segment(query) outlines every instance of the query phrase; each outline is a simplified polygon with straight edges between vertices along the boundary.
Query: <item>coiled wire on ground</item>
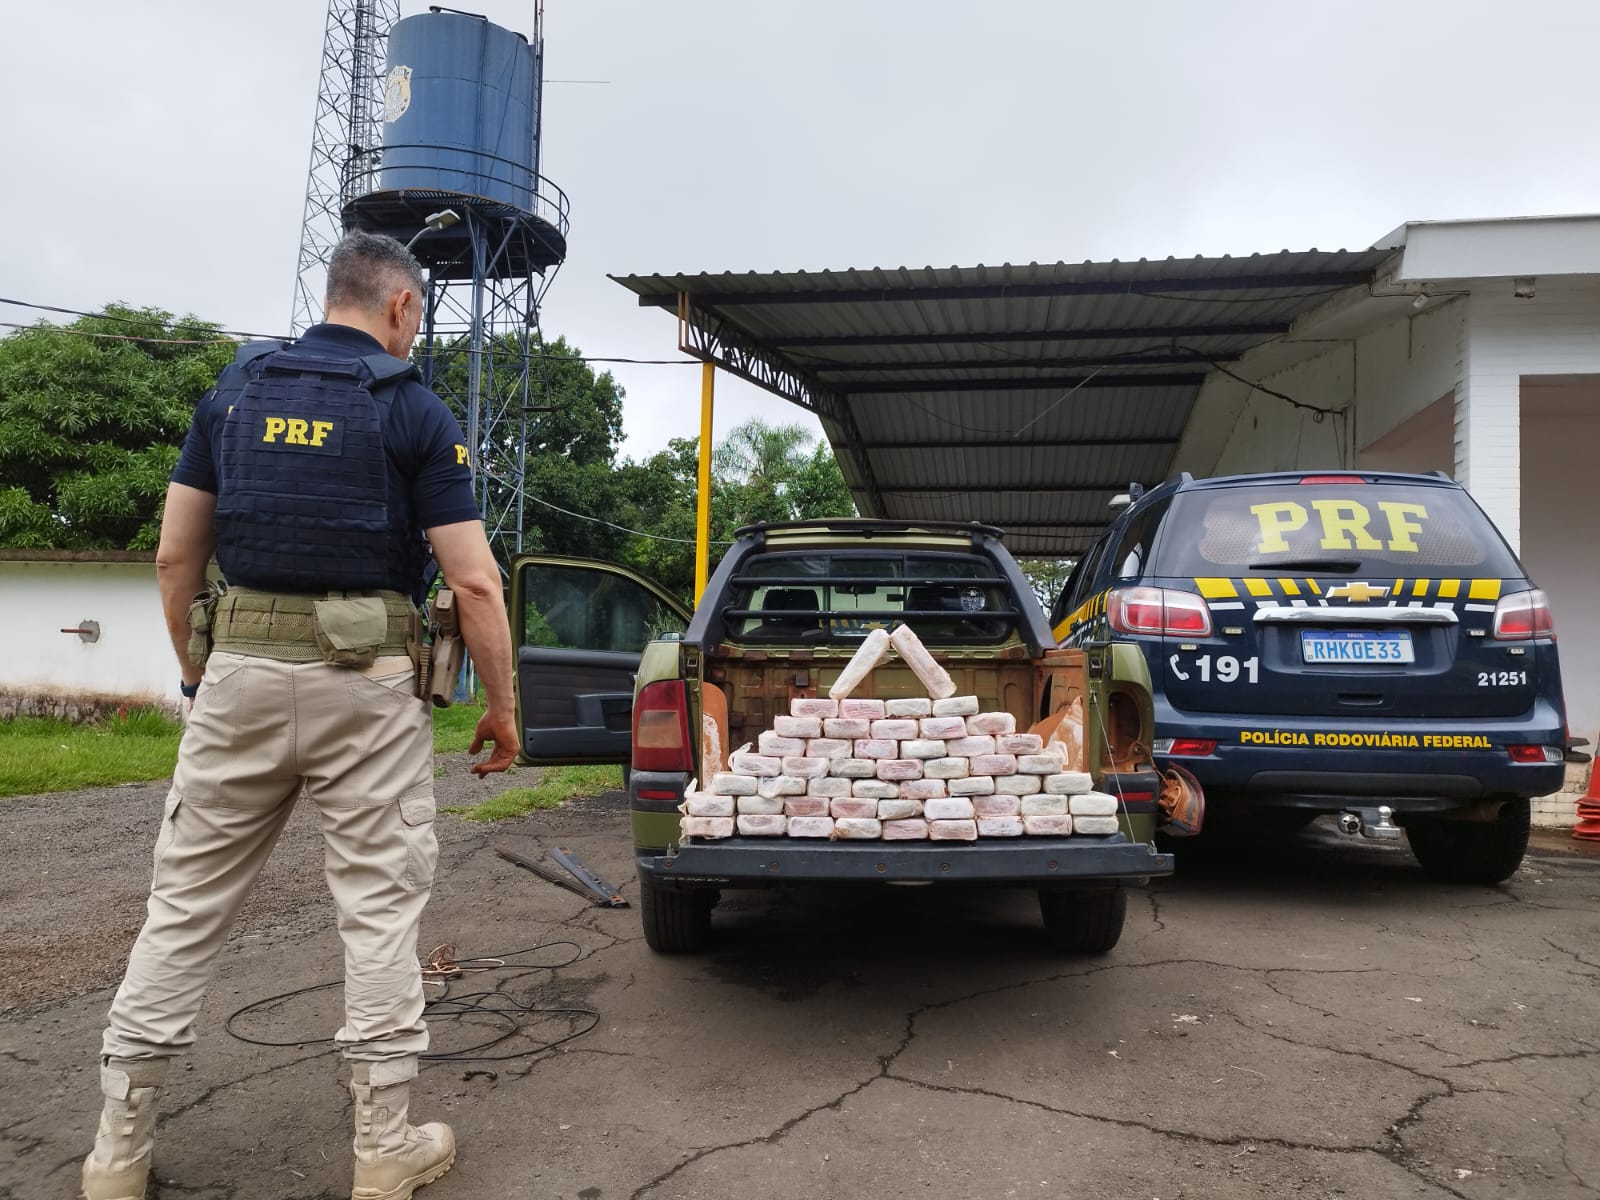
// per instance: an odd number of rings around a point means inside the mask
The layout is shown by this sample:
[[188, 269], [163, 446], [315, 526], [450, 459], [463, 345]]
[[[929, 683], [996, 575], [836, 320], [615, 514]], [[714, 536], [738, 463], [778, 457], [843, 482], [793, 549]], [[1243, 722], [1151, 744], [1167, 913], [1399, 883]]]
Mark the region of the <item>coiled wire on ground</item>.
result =
[[[535, 1056], [577, 1039], [595, 1028], [601, 1018], [599, 1012], [585, 1007], [535, 1004], [506, 990], [515, 981], [540, 972], [553, 972], [577, 962], [584, 954], [576, 942], [557, 940], [506, 953], [458, 959], [454, 945], [446, 944], [436, 947], [420, 965], [424, 986], [438, 991], [425, 1000], [424, 1015], [430, 1022], [483, 1018], [502, 1027], [486, 1041], [460, 1048], [420, 1055], [425, 1062], [497, 1062]], [[274, 1040], [243, 1034], [235, 1024], [251, 1015], [306, 995], [343, 986], [341, 978], [261, 998], [237, 1009], [223, 1022], [227, 1034], [248, 1045], [283, 1048], [333, 1044], [334, 1038], [297, 1038]], [[536, 1021], [564, 1017], [572, 1025], [564, 1035], [510, 1052], [490, 1053], [514, 1039], [527, 1036], [526, 1030]], [[494, 986], [480, 991], [456, 993], [451, 986], [464, 978], [495, 973]], [[521, 961], [540, 952], [569, 946], [572, 955], [561, 962], [548, 963]]]

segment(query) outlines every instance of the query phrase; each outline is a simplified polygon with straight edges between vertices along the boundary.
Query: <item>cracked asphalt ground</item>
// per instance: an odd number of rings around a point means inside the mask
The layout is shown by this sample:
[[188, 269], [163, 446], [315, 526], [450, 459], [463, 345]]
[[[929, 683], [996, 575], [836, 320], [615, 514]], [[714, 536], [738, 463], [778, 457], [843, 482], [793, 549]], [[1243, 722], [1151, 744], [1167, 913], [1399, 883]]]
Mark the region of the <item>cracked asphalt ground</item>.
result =
[[[502, 971], [452, 985], [481, 991], [493, 980], [535, 1005], [597, 1010], [598, 1026], [565, 1046], [513, 1062], [434, 1064], [421, 1077], [415, 1115], [452, 1121], [462, 1146], [456, 1169], [421, 1195], [589, 1200], [815, 1200], [819, 1197], [1577, 1197], [1600, 1195], [1600, 862], [1547, 840], [1505, 888], [1454, 888], [1427, 882], [1402, 848], [1341, 840], [1326, 831], [1185, 860], [1177, 878], [1133, 896], [1123, 943], [1103, 960], [1061, 960], [1041, 948], [1032, 896], [918, 891], [730, 894], [717, 913], [718, 947], [705, 958], [657, 959], [641, 943], [636, 910], [599, 910], [502, 860], [492, 850], [568, 845], [635, 899], [622, 797], [613, 794], [491, 827], [440, 817], [441, 869], [422, 940], [455, 943], [464, 957], [562, 940], [543, 961], [582, 956], [555, 972]], [[160, 784], [7, 801], [0, 894], [0, 1198], [71, 1197], [99, 1103], [92, 1061], [105, 1008], [139, 918], [163, 788]], [[238, 1006], [331, 978], [340, 960], [309, 809], [302, 806], [221, 958], [194, 1053], [163, 1099], [153, 1199], [318, 1198], [348, 1196], [348, 1103], [337, 1058], [315, 1044], [257, 1047], [229, 1038], [221, 1023]], [[251, 1013], [242, 1030], [267, 1041], [326, 1036], [335, 1025], [336, 988]], [[435, 1047], [460, 1048], [497, 1036], [499, 1026], [435, 1021]], [[500, 1048], [524, 1048], [581, 1026], [549, 1015]], [[457, 762], [439, 785], [445, 803], [473, 793]]]

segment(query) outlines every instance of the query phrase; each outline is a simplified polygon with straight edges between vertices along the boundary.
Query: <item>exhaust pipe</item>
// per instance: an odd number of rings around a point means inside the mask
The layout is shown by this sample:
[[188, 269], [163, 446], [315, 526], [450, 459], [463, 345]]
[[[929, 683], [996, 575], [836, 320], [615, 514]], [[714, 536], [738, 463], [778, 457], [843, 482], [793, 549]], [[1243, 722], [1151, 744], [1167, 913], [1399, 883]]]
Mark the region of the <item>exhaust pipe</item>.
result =
[[1345, 811], [1336, 818], [1339, 831], [1349, 836], [1359, 835], [1372, 840], [1398, 840], [1403, 832], [1393, 821], [1393, 809], [1388, 806], [1380, 806], [1375, 810]]

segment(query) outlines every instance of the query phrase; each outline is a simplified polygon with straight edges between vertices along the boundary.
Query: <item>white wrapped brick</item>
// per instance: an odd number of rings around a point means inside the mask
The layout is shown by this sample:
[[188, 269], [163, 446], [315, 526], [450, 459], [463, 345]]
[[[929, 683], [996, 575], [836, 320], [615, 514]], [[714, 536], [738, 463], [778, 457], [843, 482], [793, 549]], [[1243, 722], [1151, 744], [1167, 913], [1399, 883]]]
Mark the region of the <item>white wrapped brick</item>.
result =
[[732, 773], [760, 778], [777, 776], [781, 774], [781, 758], [744, 752], [736, 752], [729, 757], [729, 763]]
[[932, 706], [932, 716], [954, 716], [965, 717], [975, 715], [981, 710], [977, 696], [952, 696], [947, 698], [936, 700]]
[[924, 840], [928, 838], [928, 822], [919, 818], [906, 818], [882, 823], [882, 840]]
[[853, 739], [822, 737], [807, 740], [805, 756], [817, 758], [834, 759], [850, 757]]
[[890, 635], [890, 641], [899, 656], [925, 686], [930, 697], [937, 700], [952, 696], [956, 690], [954, 682], [946, 671], [927, 650], [910, 626], [901, 624]]
[[736, 798], [737, 811], [741, 815], [781, 815], [784, 810], [784, 798], [779, 796], [761, 796], [745, 796]]
[[682, 836], [686, 838], [698, 838], [710, 840], [731, 837], [735, 829], [735, 819], [731, 817], [701, 817], [689, 816], [682, 819], [680, 827]]
[[914, 759], [897, 758], [877, 760], [877, 779], [898, 783], [923, 778], [922, 761]]
[[1061, 764], [1059, 758], [1052, 753], [1018, 754], [1018, 771], [1024, 775], [1047, 776], [1060, 772]]
[[879, 820], [887, 822], [919, 817], [923, 816], [923, 805], [920, 801], [907, 799], [885, 800], [877, 801], [877, 816]]
[[839, 714], [841, 718], [854, 719], [877, 720], [885, 718], [885, 701], [878, 699], [861, 698], [841, 701]]
[[834, 840], [872, 840], [882, 838], [882, 825], [877, 819], [851, 818], [835, 818], [833, 835]]
[[922, 801], [948, 795], [945, 780], [923, 778], [900, 783], [900, 799]]
[[852, 797], [875, 800], [884, 799], [897, 799], [899, 795], [899, 783], [873, 778], [852, 781]]
[[943, 757], [927, 760], [924, 764], [924, 777], [931, 779], [949, 780], [964, 779], [970, 775], [970, 760], [962, 757]]
[[697, 793], [686, 800], [687, 815], [694, 817], [732, 817], [735, 813], [735, 800], [733, 796]]
[[732, 796], [756, 794], [757, 781], [753, 776], [718, 773], [712, 776], [710, 792], [719, 795]]
[[835, 821], [829, 816], [789, 816], [786, 834], [792, 838], [831, 838], [835, 827]]
[[931, 821], [971, 819], [974, 815], [974, 801], [964, 797], [931, 798], [923, 803], [923, 815]]
[[1069, 810], [1073, 816], [1096, 817], [1114, 817], [1118, 810], [1118, 801], [1113, 795], [1097, 792], [1090, 792], [1086, 794], [1075, 795], [1070, 798]]
[[830, 799], [809, 794], [805, 796], [785, 798], [783, 809], [784, 815], [792, 818], [802, 818], [827, 817], [831, 816]]
[[1042, 784], [1041, 777], [1036, 775], [1019, 775], [1001, 777], [996, 779], [996, 792], [1000, 794], [1026, 796], [1040, 791]]
[[830, 760], [825, 757], [811, 757], [803, 756], [797, 757], [785, 756], [782, 761], [783, 774], [810, 780], [828, 775]]
[[752, 814], [748, 815], [741, 814], [737, 819], [738, 833], [743, 836], [765, 836], [770, 837], [783, 836], [787, 829], [788, 819], [781, 815]]
[[887, 759], [899, 757], [899, 742], [892, 739], [869, 739], [857, 739], [853, 744], [853, 753], [856, 758], [867, 759]]
[[995, 790], [995, 781], [992, 776], [952, 778], [947, 781], [947, 790], [951, 796], [980, 796], [993, 794]]
[[761, 733], [758, 738], [758, 752], [764, 756], [778, 757], [803, 755], [805, 750], [805, 742], [803, 738], [783, 737], [769, 730]]
[[830, 801], [830, 815], [835, 819], [862, 818], [876, 819], [879, 800], [870, 798], [841, 798]]
[[786, 775], [764, 778], [758, 781], [757, 796], [762, 797], [779, 797], [805, 794], [807, 787], [807, 781], [797, 777]]
[[970, 769], [973, 775], [999, 776], [1009, 776], [1017, 773], [1017, 759], [1015, 755], [985, 754], [971, 757]]
[[919, 732], [916, 736], [929, 739], [959, 739], [967, 736], [964, 717], [948, 716], [933, 717], [921, 718]]
[[1026, 816], [1022, 818], [1025, 832], [1028, 836], [1067, 836], [1074, 832], [1073, 817], [1062, 815], [1045, 815], [1043, 816]]
[[975, 820], [939, 820], [929, 821], [929, 837], [933, 840], [945, 840], [976, 841], [978, 836]]
[[978, 735], [945, 740], [949, 756], [967, 758], [996, 753], [996, 738], [988, 735]]
[[1011, 753], [1020, 755], [1042, 753], [1044, 746], [1042, 738], [1037, 734], [1025, 732], [1000, 735], [996, 739], [996, 751], [1004, 753]]
[[908, 718], [919, 719], [929, 716], [932, 710], [932, 701], [928, 698], [901, 698], [885, 700], [885, 716], [891, 718]]
[[977, 819], [978, 837], [1021, 837], [1024, 832], [1023, 819], [1017, 816], [999, 816]]
[[829, 776], [808, 781], [807, 796], [829, 799], [851, 796], [851, 779]]
[[918, 738], [919, 734], [919, 722], [913, 719], [894, 719], [884, 718], [872, 722], [870, 736], [875, 739], [901, 740]]
[[1039, 794], [1020, 798], [1020, 811], [1022, 816], [1059, 816], [1068, 814], [1067, 797]]
[[1044, 781], [1044, 791], [1050, 794], [1071, 796], [1089, 793], [1093, 788], [1092, 776], [1085, 772], [1063, 772], [1046, 777]]
[[1087, 835], [1109, 835], [1118, 833], [1120, 828], [1118, 820], [1115, 816], [1091, 816], [1077, 817], [1070, 817], [1075, 833]]
[[929, 760], [948, 758], [947, 746], [943, 740], [927, 739], [911, 739], [900, 742], [900, 756], [906, 759]]
[[971, 735], [999, 735], [1016, 733], [1016, 719], [1010, 712], [992, 712], [973, 715], [966, 718], [967, 732]]
[[883, 629], [877, 629], [870, 632], [829, 689], [830, 698], [843, 702], [859, 684], [865, 680], [877, 666], [883, 662], [889, 653], [890, 639]]
[[816, 717], [801, 717], [778, 715], [773, 719], [773, 732], [782, 737], [809, 739], [821, 736], [821, 719]]
[[825, 736], [831, 739], [853, 740], [870, 736], [871, 721], [865, 718], [845, 718], [841, 717], [823, 721], [823, 731]]
[[797, 698], [791, 701], [790, 712], [795, 717], [813, 717], [821, 720], [838, 716], [838, 704], [836, 700], [827, 698]]
[[847, 779], [867, 779], [876, 777], [876, 760], [848, 757], [831, 759], [830, 775]]
[[1020, 815], [1020, 800], [1017, 796], [1001, 795], [974, 796], [972, 800], [975, 816], [980, 819]]

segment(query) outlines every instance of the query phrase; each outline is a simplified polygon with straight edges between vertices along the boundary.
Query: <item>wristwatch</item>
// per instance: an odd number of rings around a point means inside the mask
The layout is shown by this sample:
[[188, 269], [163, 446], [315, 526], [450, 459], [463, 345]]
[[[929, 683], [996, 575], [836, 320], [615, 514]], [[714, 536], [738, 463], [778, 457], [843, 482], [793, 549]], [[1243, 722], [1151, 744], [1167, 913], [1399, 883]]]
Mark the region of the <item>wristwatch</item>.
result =
[[192, 700], [196, 698], [200, 684], [199, 681], [192, 685], [180, 682], [180, 691], [183, 697]]

